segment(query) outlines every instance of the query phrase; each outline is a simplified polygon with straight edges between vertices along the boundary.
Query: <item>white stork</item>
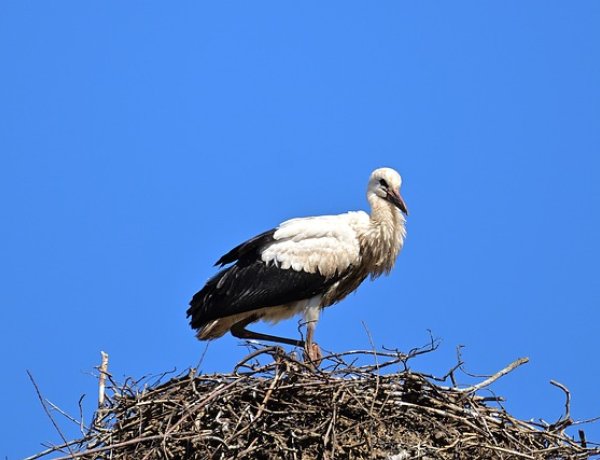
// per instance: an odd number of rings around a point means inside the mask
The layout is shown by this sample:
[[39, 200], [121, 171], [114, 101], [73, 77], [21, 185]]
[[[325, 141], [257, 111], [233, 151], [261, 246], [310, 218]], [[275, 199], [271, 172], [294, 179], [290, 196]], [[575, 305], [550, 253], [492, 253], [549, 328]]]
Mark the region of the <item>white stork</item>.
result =
[[[256, 236], [234, 248], [218, 260], [215, 265], [222, 266], [232, 264], [212, 277], [200, 291], [193, 296], [187, 314], [192, 328], [197, 329], [197, 338], [201, 340], [215, 339], [230, 331], [235, 337], [273, 341], [303, 347], [308, 358], [317, 362], [321, 352], [313, 340], [315, 327], [322, 309], [340, 301], [359, 286], [369, 275], [373, 279], [391, 270], [402, 247], [406, 232], [404, 214], [409, 215], [400, 193], [401, 177], [393, 168], [379, 168], [371, 174], [367, 189], [367, 199], [371, 207], [371, 216], [363, 211], [349, 212], [342, 214], [291, 219], [270, 230]], [[307, 326], [306, 341], [296, 340], [248, 331], [246, 326], [259, 320], [275, 322], [292, 317], [303, 312]]]

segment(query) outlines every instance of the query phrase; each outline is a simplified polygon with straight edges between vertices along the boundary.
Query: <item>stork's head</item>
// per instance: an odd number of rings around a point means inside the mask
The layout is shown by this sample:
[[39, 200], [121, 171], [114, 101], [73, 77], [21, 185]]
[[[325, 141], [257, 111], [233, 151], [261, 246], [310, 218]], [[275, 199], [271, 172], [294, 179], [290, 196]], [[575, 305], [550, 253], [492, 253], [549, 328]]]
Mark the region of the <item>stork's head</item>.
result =
[[398, 172], [390, 168], [379, 168], [372, 172], [368, 183], [367, 196], [373, 206], [374, 201], [384, 200], [401, 210], [404, 214], [408, 215], [408, 211], [405, 203], [400, 194], [400, 188], [402, 181], [401, 177]]

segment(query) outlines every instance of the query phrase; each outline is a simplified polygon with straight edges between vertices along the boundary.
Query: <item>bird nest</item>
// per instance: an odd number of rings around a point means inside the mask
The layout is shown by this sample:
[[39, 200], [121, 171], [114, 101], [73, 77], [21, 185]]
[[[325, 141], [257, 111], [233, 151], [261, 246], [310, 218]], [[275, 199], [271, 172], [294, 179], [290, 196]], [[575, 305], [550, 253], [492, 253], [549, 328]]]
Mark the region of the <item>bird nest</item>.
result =
[[523, 358], [470, 387], [458, 387], [454, 375], [463, 368], [460, 362], [443, 378], [412, 371], [407, 364], [411, 357], [434, 350], [435, 344], [408, 354], [392, 351], [352, 351], [327, 356], [319, 367], [312, 366], [276, 347], [257, 347], [228, 374], [199, 375], [195, 369], [167, 381], [144, 379], [116, 384], [104, 366], [100, 374], [100, 407], [90, 428], [82, 431], [83, 438], [50, 448], [30, 459], [60, 453], [60, 458], [105, 459], [230, 459], [234, 458], [291, 459], [586, 459], [600, 454], [600, 449], [586, 441], [581, 429], [578, 441], [565, 434], [565, 428], [576, 423], [569, 416], [569, 391], [558, 383], [567, 396], [566, 413], [555, 423], [523, 421], [512, 416], [502, 407], [502, 399], [486, 389], [496, 380], [527, 361]]

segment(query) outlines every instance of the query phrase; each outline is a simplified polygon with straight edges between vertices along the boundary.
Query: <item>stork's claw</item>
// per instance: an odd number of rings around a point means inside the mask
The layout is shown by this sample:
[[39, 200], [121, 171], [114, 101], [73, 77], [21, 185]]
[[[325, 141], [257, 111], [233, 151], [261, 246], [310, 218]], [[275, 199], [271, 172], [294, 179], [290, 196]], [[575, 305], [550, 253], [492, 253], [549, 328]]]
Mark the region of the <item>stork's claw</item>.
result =
[[305, 343], [304, 356], [304, 360], [309, 363], [315, 366], [315, 367], [319, 367], [321, 363], [322, 359], [322, 354], [320, 348], [316, 342]]

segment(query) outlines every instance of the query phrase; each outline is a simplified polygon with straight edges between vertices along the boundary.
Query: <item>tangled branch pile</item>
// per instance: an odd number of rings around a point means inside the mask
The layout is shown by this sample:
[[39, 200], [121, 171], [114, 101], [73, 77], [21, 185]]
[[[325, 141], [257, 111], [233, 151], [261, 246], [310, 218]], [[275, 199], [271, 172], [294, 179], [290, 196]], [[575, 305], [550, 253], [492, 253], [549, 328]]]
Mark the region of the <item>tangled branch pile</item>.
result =
[[[396, 352], [353, 351], [327, 357], [318, 370], [275, 347], [257, 349], [242, 361], [231, 374], [199, 375], [193, 370], [186, 374], [148, 387], [144, 381], [118, 385], [110, 379], [106, 399], [96, 415], [94, 426], [82, 439], [54, 447], [32, 458], [38, 458], [59, 450], [67, 455], [59, 458], [164, 459], [225, 459], [236, 458], [293, 459], [584, 459], [600, 454], [600, 449], [588, 447], [583, 436], [578, 443], [563, 432], [572, 421], [567, 414], [554, 424], [524, 422], [513, 417], [502, 408], [499, 398], [492, 395], [485, 397], [474, 393], [526, 361], [519, 360], [483, 382], [468, 388], [457, 388], [454, 382], [454, 369], [441, 379], [410, 371], [405, 363], [412, 357], [435, 348], [416, 350], [407, 355]], [[384, 375], [382, 369], [394, 365], [400, 366], [401, 371]], [[450, 386], [441, 386], [446, 379], [452, 382]], [[368, 357], [371, 363], [361, 365]]]

